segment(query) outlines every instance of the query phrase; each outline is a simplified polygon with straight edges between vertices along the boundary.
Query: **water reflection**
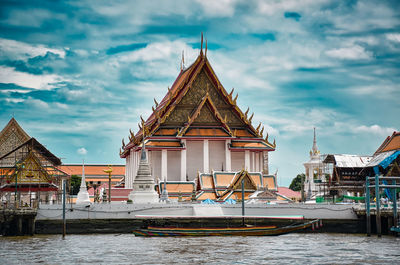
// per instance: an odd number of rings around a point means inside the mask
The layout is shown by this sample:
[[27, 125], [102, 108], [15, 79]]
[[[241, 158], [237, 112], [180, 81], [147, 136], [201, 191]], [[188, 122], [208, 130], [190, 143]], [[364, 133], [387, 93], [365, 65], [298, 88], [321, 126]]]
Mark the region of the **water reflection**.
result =
[[30, 264], [34, 263], [57, 264], [95, 263], [100, 264], [112, 263], [125, 264], [243, 264], [289, 264], [343, 264], [360, 263], [367, 264], [386, 263], [400, 260], [400, 238], [384, 237], [380, 239], [374, 237], [368, 238], [363, 235], [321, 234], [292, 234], [274, 237], [203, 237], [181, 238], [142, 238], [127, 234], [94, 234], [92, 235], [67, 235], [66, 239], [62, 240], [60, 235], [39, 235], [32, 237], [0, 237], [0, 264]]

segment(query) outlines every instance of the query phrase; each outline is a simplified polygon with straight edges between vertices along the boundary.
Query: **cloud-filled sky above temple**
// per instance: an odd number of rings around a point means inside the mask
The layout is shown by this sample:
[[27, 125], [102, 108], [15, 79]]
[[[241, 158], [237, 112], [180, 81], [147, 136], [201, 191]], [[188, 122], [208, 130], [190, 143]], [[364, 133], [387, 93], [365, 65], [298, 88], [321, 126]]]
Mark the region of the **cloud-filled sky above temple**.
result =
[[288, 185], [293, 177], [304, 171], [303, 163], [309, 159], [308, 153], [312, 146], [313, 126], [317, 131], [318, 147], [322, 153], [372, 154], [387, 136], [400, 129], [400, 5], [398, 1], [354, 1], [302, 0], [274, 1], [249, 0], [153, 1], [1, 1], [0, 8], [0, 127], [4, 127], [13, 115], [29, 135], [36, 138], [65, 163], [80, 163], [84, 157], [87, 163], [125, 163], [119, 157], [121, 139], [128, 136], [130, 127], [136, 133], [140, 115], [147, 117], [151, 112], [154, 97], [160, 101], [179, 73], [182, 50], [188, 66], [199, 54], [201, 31], [208, 40], [208, 58], [221, 82], [229, 92], [233, 86], [239, 94], [238, 104], [244, 111], [248, 107], [255, 113], [253, 123], [262, 122], [271, 139], [276, 139], [278, 149], [270, 155], [271, 172], [278, 170], [279, 185]]

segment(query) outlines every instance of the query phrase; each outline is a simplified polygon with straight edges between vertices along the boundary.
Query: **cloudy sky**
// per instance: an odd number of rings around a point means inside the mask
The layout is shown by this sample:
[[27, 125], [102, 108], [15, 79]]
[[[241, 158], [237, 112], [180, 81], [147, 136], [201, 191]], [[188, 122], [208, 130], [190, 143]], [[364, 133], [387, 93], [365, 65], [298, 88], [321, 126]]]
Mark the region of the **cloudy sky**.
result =
[[257, 124], [262, 121], [271, 138], [277, 141], [277, 150], [270, 155], [271, 171], [278, 170], [279, 185], [288, 185], [293, 177], [304, 171], [303, 163], [308, 160], [308, 153], [312, 145], [313, 127], [317, 129], [318, 146], [322, 153], [372, 154], [387, 135], [400, 128], [400, 7], [398, 1], [358, 1], [298, 0], [276, 1], [246, 0], [149, 1], [0, 1], [0, 127], [4, 127], [13, 115], [27, 133], [36, 138], [66, 163], [78, 163], [84, 158], [87, 163], [125, 163], [119, 157], [121, 139], [128, 136], [129, 128], [136, 132], [140, 114], [145, 117], [150, 114], [154, 96], [159, 101], [178, 75], [182, 50], [189, 65], [199, 53], [201, 31], [208, 40], [208, 58], [225, 88], [230, 91], [233, 86], [239, 94], [238, 105], [245, 110], [249, 106], [255, 113], [253, 121]]

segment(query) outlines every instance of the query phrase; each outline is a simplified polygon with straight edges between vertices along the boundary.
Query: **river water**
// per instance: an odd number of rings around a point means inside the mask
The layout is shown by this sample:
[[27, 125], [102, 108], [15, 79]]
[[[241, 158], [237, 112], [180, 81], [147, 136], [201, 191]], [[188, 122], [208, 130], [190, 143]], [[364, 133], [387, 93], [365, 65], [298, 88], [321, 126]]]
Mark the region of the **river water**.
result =
[[64, 241], [60, 235], [38, 235], [31, 237], [0, 237], [0, 264], [86, 264], [90, 263], [99, 264], [254, 264], [394, 264], [400, 264], [400, 238], [385, 236], [379, 239], [375, 236], [368, 238], [364, 235], [326, 234], [301, 234], [293, 233], [274, 237], [199, 237], [177, 238], [149, 238], [135, 237], [130, 234], [103, 234], [81, 235], [67, 235]]

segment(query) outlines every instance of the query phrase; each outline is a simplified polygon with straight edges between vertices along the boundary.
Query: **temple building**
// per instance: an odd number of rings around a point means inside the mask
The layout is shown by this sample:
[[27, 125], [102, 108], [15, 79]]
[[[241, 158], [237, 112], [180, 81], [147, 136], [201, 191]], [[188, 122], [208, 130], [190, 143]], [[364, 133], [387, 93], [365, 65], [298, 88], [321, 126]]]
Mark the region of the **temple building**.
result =
[[10, 202], [17, 202], [22, 205], [31, 205], [40, 201], [54, 201], [60, 199], [61, 183], [63, 179], [67, 179], [68, 175], [59, 168], [61, 164], [61, 160], [53, 154], [45, 147], [34, 138], [31, 138], [21, 127], [13, 117], [0, 133], [0, 197], [3, 201]]
[[[244, 177], [249, 181], [245, 184], [253, 190], [267, 185], [263, 176], [268, 174], [268, 153], [276, 149], [275, 140], [272, 144], [268, 139], [268, 134], [264, 137], [264, 129], [261, 124], [255, 126], [252, 122], [254, 114], [249, 115], [249, 109], [243, 112], [237, 105], [238, 95], [234, 96], [234, 88], [229, 94], [224, 88], [217, 77], [207, 58], [207, 42], [204, 53], [202, 40], [199, 57], [187, 68], [182, 65], [179, 75], [163, 99], [159, 102], [154, 98], [155, 105], [152, 109], [152, 114], [145, 120], [143, 119], [136, 134], [130, 131], [129, 141], [126, 145], [122, 139], [122, 149], [119, 156], [126, 159], [125, 188], [132, 188], [138, 169], [143, 141], [144, 141], [152, 176], [156, 182], [167, 181], [175, 189], [169, 190], [170, 196], [173, 192], [177, 196], [182, 195], [189, 197], [197, 184], [203, 182], [203, 176], [213, 176], [217, 174], [227, 174], [231, 180], [223, 180], [229, 182], [229, 192], [225, 194], [227, 198], [233, 194], [237, 195], [236, 188], [236, 182]], [[243, 170], [250, 173], [238, 175]], [[158, 190], [163, 189], [160, 184]]]

